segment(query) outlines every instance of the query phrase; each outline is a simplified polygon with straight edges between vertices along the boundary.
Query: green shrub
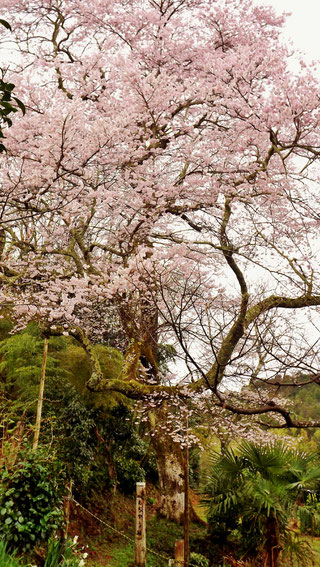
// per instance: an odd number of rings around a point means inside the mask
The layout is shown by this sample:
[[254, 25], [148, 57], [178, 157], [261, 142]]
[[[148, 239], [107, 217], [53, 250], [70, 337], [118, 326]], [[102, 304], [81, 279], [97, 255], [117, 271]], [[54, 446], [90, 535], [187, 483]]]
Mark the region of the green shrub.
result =
[[198, 567], [209, 567], [209, 561], [206, 557], [201, 554], [197, 553], [191, 553], [189, 558], [190, 562], [192, 565], [196, 565]]
[[300, 507], [298, 510], [298, 513], [300, 521], [300, 529], [301, 533], [308, 534], [316, 537], [320, 537], [320, 502], [315, 494], [310, 493], [307, 497], [305, 505]]
[[141, 467], [138, 462], [133, 459], [126, 456], [116, 455], [115, 461], [117, 472], [118, 485], [120, 490], [125, 494], [134, 494], [136, 487], [136, 482], [140, 482], [145, 480], [145, 471]]
[[45, 560], [44, 567], [58, 567], [61, 563], [63, 551], [63, 545], [60, 539], [56, 538], [50, 538], [47, 545], [46, 559]]
[[83, 554], [77, 548], [77, 542], [69, 539], [63, 544], [59, 538], [50, 538], [48, 542], [45, 562], [43, 567], [79, 567], [85, 564], [83, 558], [88, 554]]
[[62, 513], [61, 506], [64, 489], [64, 478], [60, 467], [55, 459], [47, 457], [38, 451], [33, 453], [26, 454], [10, 471], [2, 470], [0, 474], [0, 513], [1, 517], [0, 534], [6, 541], [10, 551], [14, 548], [25, 551], [48, 539], [53, 532], [58, 528], [62, 520]]
[[244, 440], [235, 451], [231, 449], [220, 455], [216, 454], [212, 456], [212, 466], [205, 489], [208, 512], [207, 517], [213, 539], [219, 535], [219, 543], [239, 551], [263, 560], [266, 567], [280, 560], [280, 553], [287, 548], [290, 555], [300, 561], [299, 554], [303, 554], [304, 567], [310, 563], [310, 558], [300, 539], [288, 540], [288, 522], [302, 495], [302, 489], [316, 487], [320, 477], [320, 470], [314, 454], [309, 454], [288, 448], [285, 444], [280, 442], [263, 446]]
[[55, 439], [59, 453], [59, 457], [63, 462], [69, 478], [73, 479], [74, 483], [84, 494], [93, 476], [92, 468], [97, 458], [97, 451], [98, 445], [96, 436], [94, 432], [96, 424], [94, 410], [86, 406], [85, 402], [77, 392], [74, 387], [67, 384], [64, 388], [63, 397], [62, 401], [58, 408], [52, 408], [55, 413]]

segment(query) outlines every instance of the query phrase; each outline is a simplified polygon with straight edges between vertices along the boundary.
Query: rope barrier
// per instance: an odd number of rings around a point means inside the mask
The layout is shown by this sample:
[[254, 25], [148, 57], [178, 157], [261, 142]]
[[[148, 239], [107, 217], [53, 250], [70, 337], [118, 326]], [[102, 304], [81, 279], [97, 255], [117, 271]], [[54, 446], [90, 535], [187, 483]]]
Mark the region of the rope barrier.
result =
[[[131, 538], [119, 530], [115, 528], [103, 520], [98, 517], [97, 515], [90, 511], [72, 497], [70, 498], [73, 502], [87, 513], [109, 529], [124, 538], [131, 543], [135, 544], [135, 539]], [[159, 553], [148, 547], [145, 549], [150, 553], [164, 560], [168, 563], [172, 559], [168, 556]], [[179, 560], [175, 560], [174, 565], [180, 564], [180, 565], [184, 566], [184, 562]], [[188, 563], [188, 567], [198, 567], [197, 565], [192, 563]]]

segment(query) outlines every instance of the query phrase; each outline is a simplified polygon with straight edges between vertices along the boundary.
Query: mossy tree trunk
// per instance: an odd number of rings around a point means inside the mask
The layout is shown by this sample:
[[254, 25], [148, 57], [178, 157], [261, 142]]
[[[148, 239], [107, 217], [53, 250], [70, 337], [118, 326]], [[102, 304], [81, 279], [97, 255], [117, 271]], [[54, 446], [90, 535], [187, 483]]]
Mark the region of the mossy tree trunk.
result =
[[161, 494], [160, 511], [161, 515], [169, 519], [182, 523], [184, 517], [185, 501], [184, 470], [184, 461], [180, 444], [173, 439], [170, 431], [164, 432], [164, 428], [168, 428], [167, 415], [167, 408], [163, 406], [150, 414], [150, 422], [153, 432], [152, 443], [156, 458], [158, 471]]

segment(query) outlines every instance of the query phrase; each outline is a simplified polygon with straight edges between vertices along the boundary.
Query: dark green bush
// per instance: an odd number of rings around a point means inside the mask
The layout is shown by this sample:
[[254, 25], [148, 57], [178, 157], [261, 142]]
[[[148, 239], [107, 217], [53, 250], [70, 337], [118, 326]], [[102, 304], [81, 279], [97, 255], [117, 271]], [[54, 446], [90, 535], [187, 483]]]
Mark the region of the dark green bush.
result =
[[47, 408], [55, 413], [55, 439], [59, 453], [59, 457], [63, 462], [69, 478], [72, 478], [75, 486], [85, 493], [93, 475], [92, 468], [97, 457], [97, 451], [98, 445], [96, 436], [94, 432], [96, 424], [94, 410], [87, 407], [80, 395], [75, 391], [74, 387], [67, 384], [63, 393], [63, 398], [61, 404], [56, 408]]
[[125, 494], [133, 494], [136, 489], [136, 482], [140, 482], [145, 480], [145, 473], [144, 469], [140, 466], [138, 462], [131, 458], [127, 458], [127, 455], [122, 456], [118, 454], [115, 459], [117, 474], [118, 485], [121, 492]]
[[194, 552], [190, 554], [190, 563], [195, 566], [200, 567], [209, 567], [209, 561], [205, 556], [201, 555], [203, 554], [195, 553]]
[[51, 534], [59, 527], [62, 521], [62, 501], [64, 490], [64, 476], [59, 465], [55, 459], [44, 455], [37, 451], [33, 453], [26, 453], [10, 471], [2, 470], [0, 474], [0, 513], [1, 517], [0, 534], [6, 541], [9, 549], [28, 550], [48, 539]]

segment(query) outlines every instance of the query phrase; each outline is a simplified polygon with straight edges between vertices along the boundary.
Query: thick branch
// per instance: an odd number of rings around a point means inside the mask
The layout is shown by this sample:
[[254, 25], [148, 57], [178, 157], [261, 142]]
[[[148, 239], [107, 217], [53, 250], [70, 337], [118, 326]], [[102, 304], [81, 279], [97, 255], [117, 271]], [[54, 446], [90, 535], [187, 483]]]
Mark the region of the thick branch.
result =
[[313, 306], [320, 306], [320, 295], [315, 295], [305, 294], [295, 298], [293, 298], [282, 296], [273, 295], [259, 302], [255, 305], [249, 308], [245, 319], [245, 323], [246, 327], [247, 327], [258, 318], [261, 314], [266, 312], [272, 309], [278, 308], [289, 309], [295, 309]]
[[225, 204], [225, 208], [220, 230], [220, 241], [223, 254], [229, 266], [237, 278], [240, 287], [241, 295], [241, 302], [238, 315], [234, 323], [223, 341], [218, 353], [216, 360], [212, 367], [207, 374], [206, 378], [210, 386], [215, 390], [223, 377], [225, 368], [228, 363], [235, 348], [245, 331], [245, 320], [248, 306], [249, 296], [247, 285], [243, 273], [233, 257], [234, 252], [231, 241], [229, 242], [226, 231], [231, 215], [231, 200], [226, 197]]

